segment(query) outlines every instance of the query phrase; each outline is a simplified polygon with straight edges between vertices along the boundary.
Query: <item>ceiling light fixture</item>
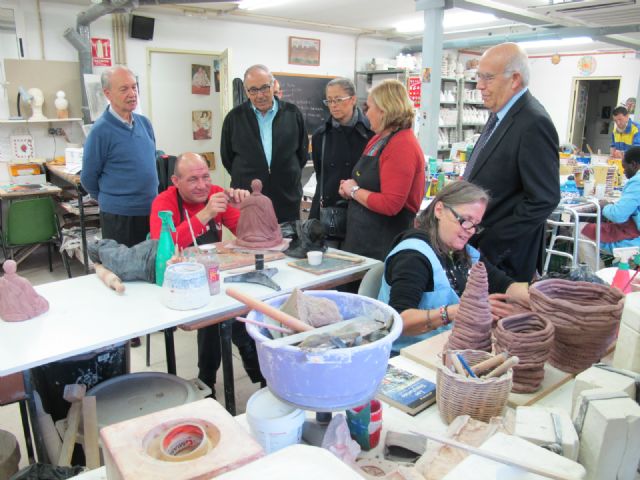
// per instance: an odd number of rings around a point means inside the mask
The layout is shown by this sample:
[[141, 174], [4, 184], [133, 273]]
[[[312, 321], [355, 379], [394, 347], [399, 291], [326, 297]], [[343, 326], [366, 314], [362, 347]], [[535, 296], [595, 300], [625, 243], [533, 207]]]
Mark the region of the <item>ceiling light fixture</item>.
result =
[[[459, 10], [454, 12], [445, 11], [443, 21], [443, 28], [448, 29], [460, 27], [490, 23], [499, 20], [494, 15], [482, 13]], [[400, 22], [393, 26], [399, 33], [409, 33], [420, 32], [424, 30], [424, 21], [422, 17]]]
[[592, 38], [588, 37], [573, 37], [569, 38], [565, 38], [542, 40], [535, 40], [531, 41], [517, 42], [522, 48], [529, 49], [546, 48], [557, 47], [561, 47], [585, 44], [591, 43], [593, 42]]
[[238, 6], [240, 9], [249, 10], [253, 10], [272, 7], [279, 6], [291, 0], [242, 0]]

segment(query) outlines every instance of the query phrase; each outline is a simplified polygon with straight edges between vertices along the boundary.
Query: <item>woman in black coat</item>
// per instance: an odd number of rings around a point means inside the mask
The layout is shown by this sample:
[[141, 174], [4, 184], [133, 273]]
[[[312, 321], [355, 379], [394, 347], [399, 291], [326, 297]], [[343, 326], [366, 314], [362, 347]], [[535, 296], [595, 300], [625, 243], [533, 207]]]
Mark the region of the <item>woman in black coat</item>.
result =
[[[353, 167], [360, 157], [368, 141], [375, 133], [370, 129], [369, 121], [357, 105], [357, 100], [355, 87], [352, 81], [346, 78], [335, 78], [327, 84], [325, 92], [326, 98], [323, 102], [328, 106], [331, 114], [325, 123], [315, 131], [312, 137], [312, 157], [316, 174], [317, 186], [313, 199], [309, 217], [320, 219], [320, 207], [336, 207], [345, 209], [343, 218], [346, 220], [346, 212], [347, 202], [341, 198], [338, 192], [340, 180], [351, 178]], [[330, 246], [340, 248], [343, 237], [335, 232], [327, 232]]]

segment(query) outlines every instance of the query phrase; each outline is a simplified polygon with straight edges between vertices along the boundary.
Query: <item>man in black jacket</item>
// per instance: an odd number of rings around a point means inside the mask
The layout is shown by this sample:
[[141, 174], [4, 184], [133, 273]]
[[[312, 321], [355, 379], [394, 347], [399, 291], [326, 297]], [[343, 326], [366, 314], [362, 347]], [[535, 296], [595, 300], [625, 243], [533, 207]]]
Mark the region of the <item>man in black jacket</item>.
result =
[[495, 265], [517, 281], [531, 281], [542, 258], [544, 232], [546, 220], [560, 201], [559, 176], [558, 134], [550, 117], [542, 105], [528, 92], [529, 68], [526, 52], [515, 43], [505, 43], [491, 48], [484, 53], [479, 63], [477, 88], [481, 91], [484, 104], [492, 113], [482, 134], [475, 146], [465, 171], [464, 178], [488, 191], [491, 196], [483, 221], [484, 231], [470, 242]]
[[275, 212], [279, 223], [299, 219], [300, 202], [302, 197], [301, 172], [307, 160], [308, 139], [302, 114], [295, 105], [274, 98], [273, 89], [274, 77], [265, 65], [255, 65], [248, 68], [244, 76], [244, 88], [250, 99], [231, 110], [224, 120], [221, 135], [221, 151], [222, 163], [231, 176], [231, 187], [250, 190], [251, 181], [256, 178], [261, 180], [263, 187], [262, 192], [272, 200]]

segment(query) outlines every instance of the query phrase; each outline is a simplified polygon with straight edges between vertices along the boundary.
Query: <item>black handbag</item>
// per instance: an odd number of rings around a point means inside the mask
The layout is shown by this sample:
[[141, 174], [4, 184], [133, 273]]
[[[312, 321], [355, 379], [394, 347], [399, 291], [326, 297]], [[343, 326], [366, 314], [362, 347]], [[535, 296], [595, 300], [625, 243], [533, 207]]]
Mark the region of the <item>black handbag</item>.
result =
[[339, 239], [344, 239], [346, 235], [347, 217], [347, 208], [348, 202], [341, 200], [337, 202], [335, 206], [324, 206], [325, 202], [324, 191], [323, 193], [324, 185], [323, 179], [324, 169], [324, 158], [326, 134], [323, 132], [321, 157], [320, 188], [321, 195], [320, 198], [320, 221], [324, 227], [327, 236]]

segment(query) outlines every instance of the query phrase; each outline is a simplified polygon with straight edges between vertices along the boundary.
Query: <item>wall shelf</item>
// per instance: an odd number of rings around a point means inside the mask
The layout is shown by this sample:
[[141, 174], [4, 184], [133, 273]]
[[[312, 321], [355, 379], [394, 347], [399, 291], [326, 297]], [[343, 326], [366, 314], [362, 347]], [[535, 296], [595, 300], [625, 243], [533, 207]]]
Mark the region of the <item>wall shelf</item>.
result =
[[52, 118], [52, 119], [32, 121], [23, 119], [21, 120], [0, 120], [0, 124], [5, 125], [25, 125], [29, 124], [34, 125], [41, 125], [51, 123], [57, 123], [80, 122], [84, 121], [80, 118], [70, 118], [64, 119]]

